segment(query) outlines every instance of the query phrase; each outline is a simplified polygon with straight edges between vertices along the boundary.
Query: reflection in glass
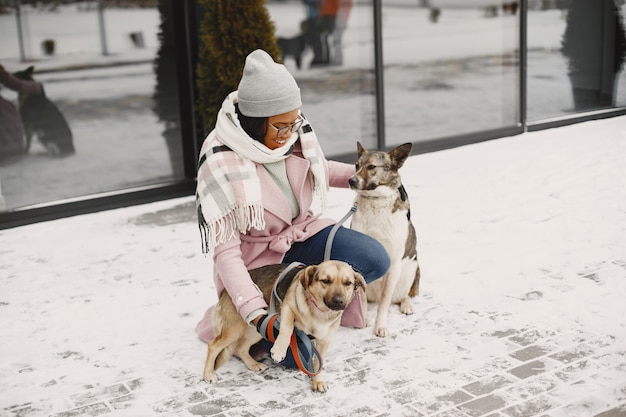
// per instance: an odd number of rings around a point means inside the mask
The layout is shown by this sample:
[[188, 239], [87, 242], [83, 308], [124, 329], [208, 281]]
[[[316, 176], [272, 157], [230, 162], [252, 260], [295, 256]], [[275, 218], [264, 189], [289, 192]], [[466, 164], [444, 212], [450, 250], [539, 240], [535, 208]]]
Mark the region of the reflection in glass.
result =
[[623, 23], [618, 9], [613, 0], [572, 0], [567, 13], [566, 28], [563, 36], [562, 51], [568, 60], [569, 76], [572, 87], [575, 110], [589, 110], [615, 106], [616, 76], [620, 71], [623, 64], [626, 42]]
[[626, 76], [623, 70], [625, 44], [623, 15], [625, 6], [623, 0], [568, 0], [551, 4], [544, 2], [530, 2], [528, 16], [528, 86], [527, 111], [529, 122], [558, 117], [585, 111], [596, 110], [626, 105]]
[[[54, 12], [44, 6], [21, 5], [23, 51], [27, 62], [22, 62], [15, 9], [9, 7], [9, 14], [0, 14], [0, 62], [12, 72], [34, 65], [34, 78], [43, 84], [47, 98], [54, 102], [70, 125], [76, 153], [61, 158], [54, 156], [38, 139], [34, 139], [29, 152], [11, 163], [0, 166], [0, 182], [6, 210], [66, 199], [129, 189], [173, 180], [182, 176], [181, 145], [179, 128], [175, 68], [154, 60], [159, 56], [175, 63], [172, 41], [164, 34], [159, 35], [161, 19], [158, 8], [106, 8], [101, 15], [94, 1], [58, 5]], [[3, 88], [2, 95], [17, 105], [17, 95], [9, 96]], [[99, 27], [100, 16], [104, 24], [104, 43]], [[160, 72], [160, 80], [156, 77], [155, 70]], [[171, 10], [164, 10], [167, 17]]]
[[275, 24], [278, 44], [283, 53], [283, 62], [296, 79], [301, 90], [303, 105], [302, 109], [315, 130], [326, 155], [330, 157], [341, 154], [355, 153], [357, 140], [368, 146], [376, 144], [375, 133], [376, 120], [375, 114], [373, 23], [372, 3], [347, 0], [289, 0], [284, 1], [267, 1], [267, 8]]
[[493, 2], [476, 0], [433, 0], [420, 2], [396, 0], [383, 3], [383, 35], [385, 98], [385, 138], [388, 145], [431, 140], [485, 130], [517, 126], [520, 120], [519, 103], [519, 20], [517, 2], [506, 2], [500, 7], [492, 6]]

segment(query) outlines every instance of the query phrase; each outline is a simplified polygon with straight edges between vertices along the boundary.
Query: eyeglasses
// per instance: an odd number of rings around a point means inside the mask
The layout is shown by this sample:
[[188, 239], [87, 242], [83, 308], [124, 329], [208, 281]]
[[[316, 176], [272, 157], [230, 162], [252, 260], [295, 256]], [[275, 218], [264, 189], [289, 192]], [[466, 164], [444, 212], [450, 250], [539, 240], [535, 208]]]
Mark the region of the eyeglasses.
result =
[[304, 119], [299, 115], [298, 114], [298, 119], [289, 125], [283, 126], [281, 127], [277, 127], [272, 124], [268, 122], [268, 125], [275, 129], [277, 132], [276, 136], [278, 137], [282, 137], [288, 134], [289, 133], [293, 133], [299, 130], [302, 125], [304, 121]]

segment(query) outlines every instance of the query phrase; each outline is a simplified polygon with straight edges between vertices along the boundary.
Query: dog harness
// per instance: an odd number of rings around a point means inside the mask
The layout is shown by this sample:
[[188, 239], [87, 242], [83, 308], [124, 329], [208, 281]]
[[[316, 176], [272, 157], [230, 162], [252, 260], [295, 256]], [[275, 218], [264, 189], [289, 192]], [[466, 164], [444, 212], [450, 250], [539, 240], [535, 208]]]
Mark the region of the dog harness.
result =
[[[289, 348], [298, 367], [305, 374], [310, 377], [317, 375], [321, 372], [323, 365], [321, 356], [315, 347], [314, 342], [308, 334], [294, 327], [294, 331], [291, 336]], [[270, 298], [268, 320], [262, 320], [258, 329], [259, 333], [270, 342], [274, 343], [278, 335], [280, 327], [280, 315], [276, 309], [276, 301], [280, 306], [282, 302], [277, 290], [280, 283], [293, 269], [301, 270], [306, 266], [302, 263], [298, 262], [293, 262], [279, 275], [274, 284]], [[314, 357], [317, 357], [319, 366], [315, 370]], [[296, 271], [296, 274], [291, 277], [293, 279], [301, 271]]]

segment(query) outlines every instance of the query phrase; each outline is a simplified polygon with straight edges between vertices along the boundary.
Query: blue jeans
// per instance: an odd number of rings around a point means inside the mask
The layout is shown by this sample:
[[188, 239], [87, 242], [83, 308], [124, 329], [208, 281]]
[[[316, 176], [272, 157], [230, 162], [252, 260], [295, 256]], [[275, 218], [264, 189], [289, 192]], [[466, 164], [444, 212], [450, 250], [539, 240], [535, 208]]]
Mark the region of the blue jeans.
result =
[[[330, 259], [343, 261], [351, 265], [353, 269], [361, 274], [367, 283], [371, 282], [383, 276], [390, 267], [390, 259], [388, 253], [378, 241], [371, 237], [360, 232], [340, 226], [335, 233], [330, 254]], [[324, 259], [326, 243], [333, 226], [329, 226], [302, 242], [294, 243], [283, 259], [282, 263], [301, 262], [308, 265], [320, 264]], [[280, 364], [288, 368], [298, 368], [290, 348], [285, 358]], [[273, 344], [265, 339], [259, 343], [269, 353]], [[303, 352], [306, 361], [308, 357], [307, 352]]]
[[[353, 269], [361, 274], [367, 283], [371, 282], [383, 276], [390, 267], [390, 259], [388, 253], [378, 241], [371, 237], [360, 232], [340, 226], [333, 239], [330, 259], [343, 261], [351, 265]], [[290, 263], [296, 261], [310, 265], [322, 263], [324, 256], [326, 242], [333, 226], [329, 226], [302, 242], [295, 242], [284, 257], [283, 263]]]

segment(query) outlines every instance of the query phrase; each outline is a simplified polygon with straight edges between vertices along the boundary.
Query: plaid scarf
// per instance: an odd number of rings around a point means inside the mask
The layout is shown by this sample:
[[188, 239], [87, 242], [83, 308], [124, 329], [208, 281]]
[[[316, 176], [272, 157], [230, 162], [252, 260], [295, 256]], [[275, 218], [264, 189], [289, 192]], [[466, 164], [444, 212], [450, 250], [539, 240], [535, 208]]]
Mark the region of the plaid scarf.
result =
[[285, 160], [292, 152], [295, 144], [299, 139], [303, 155], [310, 163], [310, 173], [314, 189], [320, 196], [322, 209], [325, 207], [325, 194], [328, 188], [327, 171], [327, 163], [311, 125], [301, 114], [304, 122], [299, 131], [293, 134], [285, 145], [273, 150], [248, 136], [241, 127], [235, 111], [237, 92], [233, 92], [224, 101], [217, 117], [216, 127], [204, 141], [199, 157], [196, 194], [196, 204], [203, 252], [207, 253], [212, 250], [219, 244], [226, 242], [238, 233], [245, 233], [252, 228], [262, 231], [265, 227], [260, 184], [255, 165]]

